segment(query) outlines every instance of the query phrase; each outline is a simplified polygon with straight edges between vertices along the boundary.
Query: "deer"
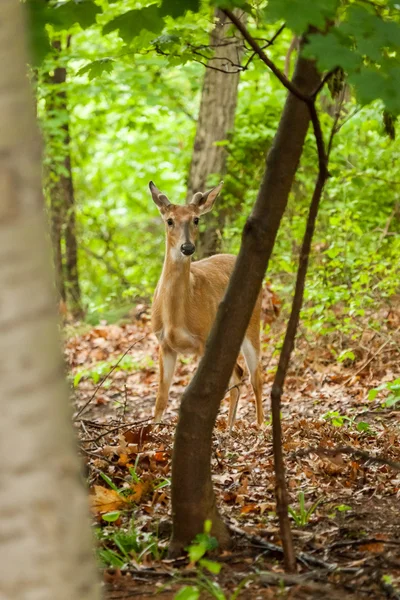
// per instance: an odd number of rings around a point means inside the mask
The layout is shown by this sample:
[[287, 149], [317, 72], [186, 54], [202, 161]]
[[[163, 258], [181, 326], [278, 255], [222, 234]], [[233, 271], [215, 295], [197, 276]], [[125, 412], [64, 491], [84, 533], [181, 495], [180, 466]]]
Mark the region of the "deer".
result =
[[[153, 298], [151, 314], [151, 322], [152, 330], [159, 343], [159, 382], [155, 405], [154, 422], [160, 423], [168, 403], [169, 392], [173, 377], [178, 354], [192, 354], [200, 357], [204, 354], [206, 341], [216, 316], [218, 307], [223, 297], [236, 261], [236, 256], [229, 254], [217, 254], [198, 261], [192, 261], [198, 235], [200, 218], [211, 210], [223, 186], [223, 182], [205, 193], [197, 192], [187, 205], [172, 204], [151, 180], [149, 186], [153, 200], [157, 207], [165, 224], [166, 242], [164, 264]], [[261, 426], [264, 420], [262, 400], [262, 382], [260, 364], [260, 336], [261, 290], [240, 349], [249, 372], [255, 397], [257, 425]], [[228, 426], [231, 433], [234, 424], [240, 395], [239, 386], [243, 376], [243, 369], [237, 361], [232, 374], [229, 388], [230, 398], [228, 418]]]

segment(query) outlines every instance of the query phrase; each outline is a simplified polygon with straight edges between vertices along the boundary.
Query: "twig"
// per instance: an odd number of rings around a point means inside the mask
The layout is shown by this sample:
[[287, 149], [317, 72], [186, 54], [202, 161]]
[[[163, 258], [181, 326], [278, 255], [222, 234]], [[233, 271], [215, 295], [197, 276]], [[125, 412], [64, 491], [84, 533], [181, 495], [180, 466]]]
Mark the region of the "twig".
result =
[[[234, 533], [248, 540], [252, 545], [264, 548], [273, 554], [282, 557], [284, 550], [281, 546], [266, 541], [261, 537], [256, 535], [250, 534], [231, 524], [228, 524], [229, 529]], [[303, 552], [300, 552], [295, 555], [296, 560], [307, 565], [312, 565], [324, 568], [331, 572], [337, 569], [337, 564], [330, 564], [307, 553]]]
[[240, 387], [244, 385], [247, 381], [246, 379], [242, 379], [241, 381], [236, 384], [235, 384], [231, 386], [226, 390], [226, 394], [232, 390], [235, 389], [237, 389], [239, 393], [240, 391]]
[[99, 383], [96, 387], [92, 395], [89, 399], [84, 405], [78, 412], [73, 419], [75, 422], [82, 413], [92, 401], [95, 397], [98, 391], [109, 377], [114, 371], [118, 366], [122, 360], [135, 345], [143, 340], [150, 334], [146, 334], [141, 338], [133, 342], [123, 354], [111, 369]]
[[[348, 383], [355, 377], [365, 369], [383, 350], [392, 340], [392, 338], [388, 338], [378, 349], [375, 353], [373, 353], [369, 359], [353, 374], [348, 377], [344, 382], [344, 386]], [[400, 325], [393, 333], [394, 336], [400, 329]]]
[[143, 423], [144, 423], [149, 421], [153, 419], [151, 417], [132, 423], [128, 423], [120, 424], [117, 426], [111, 428], [102, 433], [98, 436], [94, 438], [85, 440], [80, 440], [80, 443], [95, 443], [104, 437], [119, 430], [132, 428]]
[[80, 450], [82, 452], [87, 455], [91, 457], [93, 457], [106, 462], [112, 465], [115, 464], [110, 459], [104, 456], [103, 456], [91, 451], [89, 451], [81, 447]]
[[371, 544], [375, 544], [379, 543], [384, 544], [397, 546], [400, 545], [400, 540], [388, 540], [377, 538], [371, 537], [373, 538], [367, 538], [355, 540], [339, 541], [331, 544], [325, 549], [328, 551], [333, 549], [338, 548], [349, 546], [357, 546]]
[[366, 451], [361, 450], [348, 446], [333, 448], [327, 448], [321, 447], [304, 449], [296, 452], [294, 456], [305, 456], [309, 454], [314, 453], [320, 456], [334, 456], [338, 454], [345, 454], [354, 456], [356, 458], [360, 458], [368, 462], [383, 465], [387, 465], [400, 472], [400, 463], [385, 457], [372, 455]]
[[270, 69], [283, 85], [296, 96], [304, 101], [308, 104], [313, 99], [302, 93], [276, 66], [270, 58], [269, 58], [256, 41], [250, 34], [245, 26], [231, 10], [223, 9], [223, 11], [236, 27], [253, 50]]
[[316, 97], [318, 94], [333, 75], [337, 72], [338, 68], [339, 67], [336, 67], [325, 74], [320, 83], [315, 90], [311, 95], [312, 97]]
[[388, 235], [390, 226], [392, 221], [396, 214], [399, 209], [399, 203], [398, 200], [395, 204], [393, 209], [390, 215], [387, 220], [384, 228], [381, 234], [379, 241], [379, 245], [383, 242], [384, 238]]

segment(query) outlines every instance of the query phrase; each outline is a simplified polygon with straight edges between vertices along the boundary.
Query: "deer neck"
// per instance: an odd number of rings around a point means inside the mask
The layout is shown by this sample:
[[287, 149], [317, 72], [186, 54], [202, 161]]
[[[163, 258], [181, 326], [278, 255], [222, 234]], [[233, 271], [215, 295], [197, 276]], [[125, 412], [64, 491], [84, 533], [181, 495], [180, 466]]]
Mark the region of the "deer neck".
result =
[[181, 256], [181, 253], [167, 244], [162, 274], [160, 280], [163, 299], [163, 312], [168, 318], [170, 325], [177, 326], [181, 324], [185, 321], [185, 310], [190, 300], [192, 284], [191, 263], [191, 259]]

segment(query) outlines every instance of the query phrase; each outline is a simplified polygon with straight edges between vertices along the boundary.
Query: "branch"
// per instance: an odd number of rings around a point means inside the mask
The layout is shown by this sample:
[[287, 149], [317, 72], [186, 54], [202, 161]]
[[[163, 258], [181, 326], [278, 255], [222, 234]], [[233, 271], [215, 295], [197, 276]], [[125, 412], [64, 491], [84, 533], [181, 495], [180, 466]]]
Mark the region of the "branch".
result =
[[345, 447], [331, 448], [320, 447], [304, 449], [295, 453], [296, 456], [305, 456], [309, 454], [314, 453], [320, 456], [335, 456], [338, 454], [346, 454], [363, 460], [366, 462], [389, 466], [395, 470], [400, 471], [400, 463], [382, 456], [372, 456], [369, 452], [361, 450], [348, 446], [343, 446]]
[[82, 413], [92, 401], [95, 397], [98, 391], [113, 372], [118, 366], [122, 360], [134, 346], [138, 343], [142, 341], [146, 338], [148, 334], [139, 339], [134, 341], [128, 348], [121, 356], [111, 369], [103, 378], [96, 387], [93, 393], [87, 402], [80, 408], [78, 412], [73, 419], [75, 422]]
[[314, 99], [315, 98], [332, 76], [337, 72], [338, 68], [339, 67], [335, 67], [335, 68], [328, 72], [322, 79], [320, 83], [315, 90], [311, 95]]
[[309, 109], [317, 145], [319, 164], [320, 170], [326, 171], [326, 176], [328, 176], [327, 167], [327, 156], [324, 145], [322, 132], [315, 105], [316, 97], [323, 86], [332, 74], [332, 71], [326, 75], [311, 95], [303, 94], [276, 66], [273, 62], [266, 54], [249, 32], [246, 27], [236, 16], [232, 11], [227, 9], [223, 11], [237, 28], [245, 39], [253, 49], [253, 50], [269, 68], [287, 89], [297, 97], [305, 102]]
[[308, 104], [313, 98], [304, 94], [284, 75], [267, 55], [248, 31], [244, 24], [243, 24], [231, 10], [225, 9], [223, 11], [237, 28], [253, 50], [270, 69], [286, 88], [294, 94], [294, 95]]

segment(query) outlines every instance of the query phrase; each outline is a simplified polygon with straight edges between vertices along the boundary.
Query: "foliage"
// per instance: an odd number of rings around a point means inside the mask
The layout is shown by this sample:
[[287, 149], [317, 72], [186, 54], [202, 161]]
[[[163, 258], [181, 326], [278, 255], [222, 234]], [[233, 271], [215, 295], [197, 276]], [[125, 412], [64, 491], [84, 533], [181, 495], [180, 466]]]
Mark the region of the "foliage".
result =
[[362, 433], [373, 434], [371, 427], [368, 423], [363, 421], [359, 421], [355, 424], [355, 417], [353, 417], [341, 414], [339, 411], [329, 411], [324, 415], [324, 419], [328, 421], [335, 427], [343, 427], [344, 425], [355, 426], [356, 431]]
[[[127, 315], [132, 304], [151, 297], [162, 265], [163, 229], [146, 187], [151, 178], [177, 203], [185, 196], [185, 179], [190, 161], [203, 67], [197, 63], [212, 55], [212, 49], [205, 47], [212, 24], [206, 4], [197, 12], [196, 3], [163, 3], [162, 10], [153, 3], [96, 1], [96, 13], [86, 5], [86, 17], [80, 17], [70, 1], [62, 8], [70, 12], [63, 31], [57, 23], [58, 7], [30, 1], [35, 15], [33, 31], [52, 37], [73, 33], [70, 49], [63, 44], [60, 61], [69, 67], [67, 84], [74, 180], [77, 208], [80, 274], [88, 321], [93, 323], [105, 316], [114, 320]], [[336, 331], [351, 338], [358, 335], [356, 319], [363, 318], [372, 329], [380, 328], [374, 307], [383, 302], [389, 303], [398, 290], [397, 262], [400, 251], [397, 164], [400, 148], [398, 139], [387, 138], [382, 123], [383, 104], [378, 100], [362, 108], [348, 95], [342, 112], [341, 127], [335, 138], [330, 163], [331, 176], [324, 197], [314, 242], [302, 319], [304, 326], [317, 334], [330, 335]], [[286, 93], [261, 62], [254, 60], [242, 74], [234, 135], [227, 147], [229, 162], [223, 197], [219, 201], [227, 215], [222, 250], [237, 252], [240, 233], [255, 197], [264, 168], [265, 155], [272, 142]], [[398, 24], [392, 5], [373, 14], [368, 6], [354, 1], [340, 7], [334, 27], [322, 43], [341, 44], [339, 53], [333, 46], [317, 49], [321, 35], [310, 36], [312, 50], [322, 60], [335, 59], [322, 67], [342, 66], [353, 77], [369, 77], [371, 69], [392, 69]], [[314, 140], [310, 133], [268, 274], [279, 294], [287, 298], [293, 289], [299, 246], [316, 171]], [[335, 1], [308, 3], [287, 1], [269, 2], [266, 9], [249, 8], [249, 30], [259, 38], [270, 38], [276, 32], [278, 20], [286, 19], [287, 28], [267, 52], [281, 69], [291, 38], [289, 27], [296, 33], [310, 24], [317, 26], [337, 9]], [[62, 126], [67, 116], [60, 109], [48, 110], [48, 99], [54, 91], [46, 76], [55, 67], [55, 57], [50, 49], [38, 70], [38, 108], [46, 145], [45, 166], [61, 173], [63, 167]], [[114, 24], [128, 19], [130, 11], [158, 10], [163, 28], [153, 32], [143, 29], [129, 39]], [[333, 121], [335, 102], [326, 90], [322, 95], [320, 105], [324, 133], [327, 138]], [[345, 53], [364, 58], [359, 70], [338, 59]], [[355, 81], [358, 98], [363, 90]], [[204, 58], [193, 52], [200, 47]]]
[[217, 541], [210, 534], [212, 524], [211, 521], [206, 521], [204, 525], [204, 533], [198, 534], [193, 542], [187, 549], [191, 565], [196, 566], [197, 570], [196, 577], [191, 580], [191, 585], [186, 585], [174, 596], [174, 600], [197, 600], [203, 591], [216, 600], [236, 600], [241, 590], [248, 580], [248, 578], [244, 579], [230, 596], [226, 596], [219, 584], [207, 575], [207, 571], [213, 575], [218, 575], [222, 568], [222, 564], [216, 561], [204, 558], [207, 552], [215, 550], [217, 546]]
[[303, 491], [300, 491], [298, 495], [298, 504], [299, 506], [297, 510], [290, 506], [289, 509], [289, 513], [292, 517], [295, 523], [298, 527], [302, 527], [308, 524], [312, 516], [315, 512], [317, 508], [321, 501], [321, 499], [316, 500], [309, 508], [306, 507], [305, 500], [305, 496]]
[[157, 537], [153, 534], [139, 531], [135, 526], [133, 517], [128, 527], [115, 529], [117, 528], [111, 526], [107, 526], [102, 528], [96, 528], [95, 532], [98, 543], [97, 554], [102, 566], [109, 567], [123, 568], [133, 560], [139, 563], [145, 559], [161, 560], [164, 551], [160, 550]]
[[400, 378], [389, 382], [382, 383], [379, 387], [370, 390], [368, 394], [368, 400], [374, 400], [379, 394], [382, 391], [388, 392], [385, 398], [382, 402], [382, 406], [386, 408], [391, 408], [395, 406], [400, 400]]
[[[86, 369], [79, 370], [75, 375], [73, 381], [74, 388], [78, 385], [82, 379], [90, 379], [95, 383], [97, 383], [113, 368], [114, 364], [109, 361], [100, 361], [93, 367]], [[135, 370], [139, 370], [145, 366], [149, 367], [153, 365], [152, 361], [148, 359], [141, 363], [133, 360], [132, 356], [127, 355], [122, 357], [122, 360], [119, 360], [118, 365], [114, 368], [121, 370], [130, 372]]]

